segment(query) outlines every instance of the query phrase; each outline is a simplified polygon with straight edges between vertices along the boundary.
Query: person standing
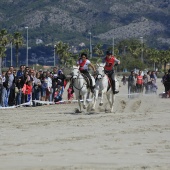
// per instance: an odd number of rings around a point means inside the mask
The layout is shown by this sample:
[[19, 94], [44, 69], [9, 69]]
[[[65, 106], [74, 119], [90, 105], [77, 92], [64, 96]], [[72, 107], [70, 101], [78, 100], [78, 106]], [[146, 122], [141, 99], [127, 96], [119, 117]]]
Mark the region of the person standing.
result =
[[5, 86], [6, 77], [6, 73], [7, 72], [3, 71], [1, 76], [0, 81], [2, 84], [1, 88], [2, 86], [1, 91], [1, 93], [0, 98], [1, 96], [0, 101], [1, 102], [0, 105], [3, 107], [5, 107], [5, 99], [6, 101], [5, 97], [6, 91], [6, 86], [5, 88], [6, 84]]
[[135, 72], [133, 71], [131, 71], [131, 73], [128, 78], [128, 94], [133, 93], [136, 91], [136, 85], [135, 76]]
[[33, 81], [29, 80], [26, 85], [26, 89], [25, 93], [27, 97], [27, 100], [25, 101], [30, 102], [31, 101], [32, 95], [32, 82]]
[[136, 86], [137, 88], [137, 92], [142, 93], [143, 89], [143, 76], [141, 75], [142, 71], [140, 70], [137, 76]]
[[112, 51], [107, 51], [106, 53], [106, 57], [104, 59], [105, 64], [104, 68], [105, 74], [107, 74], [111, 82], [113, 93], [114, 94], [118, 93], [120, 91], [116, 91], [115, 86], [115, 77], [114, 70], [114, 66], [120, 64], [120, 62], [116, 57], [112, 55]]

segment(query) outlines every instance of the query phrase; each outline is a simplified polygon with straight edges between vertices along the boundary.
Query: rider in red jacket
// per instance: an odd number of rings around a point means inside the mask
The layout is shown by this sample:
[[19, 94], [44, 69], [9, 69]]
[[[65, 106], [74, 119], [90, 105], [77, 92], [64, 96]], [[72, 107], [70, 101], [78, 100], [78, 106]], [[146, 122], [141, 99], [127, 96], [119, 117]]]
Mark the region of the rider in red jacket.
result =
[[107, 74], [111, 81], [113, 93], [114, 94], [118, 93], [120, 91], [115, 91], [115, 80], [114, 76], [115, 78], [114, 71], [114, 66], [120, 64], [120, 61], [119, 60], [115, 58], [116, 57], [112, 55], [112, 51], [107, 51], [106, 54], [106, 56], [104, 60], [105, 64], [105, 65], [104, 69], [106, 75]]

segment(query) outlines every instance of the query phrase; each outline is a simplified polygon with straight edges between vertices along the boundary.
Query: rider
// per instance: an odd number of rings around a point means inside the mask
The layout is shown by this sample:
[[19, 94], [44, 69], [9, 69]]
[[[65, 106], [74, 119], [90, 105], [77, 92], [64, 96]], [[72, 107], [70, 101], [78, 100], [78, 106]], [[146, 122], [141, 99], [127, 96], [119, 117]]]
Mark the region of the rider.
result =
[[86, 76], [87, 76], [90, 82], [90, 88], [92, 93], [94, 93], [94, 87], [96, 86], [93, 86], [92, 80], [91, 76], [88, 71], [89, 66], [94, 70], [92, 71], [96, 72], [96, 69], [95, 68], [90, 61], [89, 59], [88, 61], [87, 54], [86, 53], [82, 53], [81, 56], [77, 62], [77, 66], [79, 66], [79, 68], [80, 72], [84, 74]]
[[119, 60], [115, 58], [116, 57], [112, 55], [112, 51], [107, 51], [106, 53], [106, 57], [104, 59], [105, 64], [104, 68], [105, 74], [107, 74], [111, 81], [113, 93], [114, 94], [118, 93], [120, 91], [116, 91], [115, 86], [115, 80], [114, 69], [114, 65], [116, 65], [120, 64], [120, 61]]

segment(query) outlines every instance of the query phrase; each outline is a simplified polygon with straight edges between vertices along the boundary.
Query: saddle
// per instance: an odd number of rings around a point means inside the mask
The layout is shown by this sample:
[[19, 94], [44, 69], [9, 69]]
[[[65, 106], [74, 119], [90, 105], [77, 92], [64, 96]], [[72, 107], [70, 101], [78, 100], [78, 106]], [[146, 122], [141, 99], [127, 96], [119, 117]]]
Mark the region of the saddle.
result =
[[87, 84], [87, 88], [90, 88], [90, 80], [85, 74], [81, 73], [81, 74], [85, 80]]
[[112, 79], [108, 77], [108, 85], [107, 90], [108, 92], [111, 87], [112, 87], [113, 83]]

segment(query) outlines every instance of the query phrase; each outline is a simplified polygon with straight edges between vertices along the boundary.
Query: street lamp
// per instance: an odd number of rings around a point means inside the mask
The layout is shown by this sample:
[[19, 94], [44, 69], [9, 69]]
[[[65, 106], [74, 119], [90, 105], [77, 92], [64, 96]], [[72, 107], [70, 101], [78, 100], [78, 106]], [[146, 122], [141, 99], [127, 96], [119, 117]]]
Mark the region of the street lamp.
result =
[[90, 38], [90, 58], [92, 58], [92, 50], [91, 37], [91, 32], [89, 32]]
[[11, 42], [11, 67], [13, 64], [13, 60], [12, 53], [13, 55], [12, 48], [12, 40]]
[[55, 63], [56, 63], [55, 56], [55, 49], [56, 45], [54, 45], [54, 66], [54, 68], [56, 64]]
[[112, 53], [114, 56], [114, 36], [113, 39], [113, 45], [112, 43], [113, 47]]
[[26, 30], [27, 28], [27, 45], [26, 58], [26, 66], [28, 66], [28, 27], [25, 27]]
[[143, 64], [143, 37], [140, 37], [141, 43], [141, 61]]

